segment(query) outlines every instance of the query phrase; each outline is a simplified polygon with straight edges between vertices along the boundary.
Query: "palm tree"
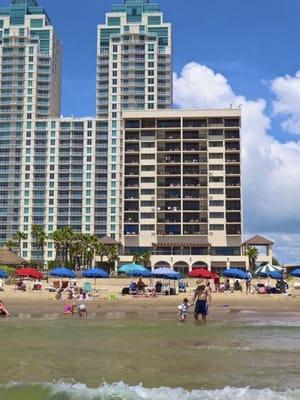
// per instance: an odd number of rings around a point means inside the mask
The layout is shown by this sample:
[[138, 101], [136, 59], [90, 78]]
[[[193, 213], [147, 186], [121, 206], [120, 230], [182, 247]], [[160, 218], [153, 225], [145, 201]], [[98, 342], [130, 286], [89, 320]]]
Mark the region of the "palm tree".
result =
[[118, 247], [116, 246], [110, 246], [109, 252], [108, 259], [109, 264], [113, 264], [113, 267], [115, 267], [115, 262], [119, 261], [119, 254]]
[[148, 252], [144, 252], [146, 253], [135, 253], [133, 256], [133, 263], [140, 264], [144, 266], [146, 268], [150, 266], [150, 264], [151, 254]]
[[103, 258], [105, 257], [109, 257], [110, 251], [110, 247], [104, 244], [100, 241], [99, 242], [96, 250], [96, 254], [100, 257], [101, 263], [103, 263]]
[[18, 231], [13, 237], [13, 239], [18, 241], [19, 254], [21, 257], [21, 251], [22, 241], [26, 239], [27, 237], [27, 236], [24, 232]]
[[39, 248], [41, 250], [42, 256], [42, 262], [44, 266], [44, 248], [46, 243], [47, 235], [44, 231], [43, 227], [39, 225], [33, 225], [31, 231], [32, 236], [35, 238], [35, 242], [38, 249]]
[[248, 256], [249, 262], [249, 264], [251, 272], [254, 272], [255, 268], [255, 263], [259, 253], [256, 247], [247, 246], [246, 252], [246, 256]]
[[5, 244], [5, 245], [10, 251], [14, 251], [13, 250], [16, 246], [16, 242], [12, 240], [8, 240]]

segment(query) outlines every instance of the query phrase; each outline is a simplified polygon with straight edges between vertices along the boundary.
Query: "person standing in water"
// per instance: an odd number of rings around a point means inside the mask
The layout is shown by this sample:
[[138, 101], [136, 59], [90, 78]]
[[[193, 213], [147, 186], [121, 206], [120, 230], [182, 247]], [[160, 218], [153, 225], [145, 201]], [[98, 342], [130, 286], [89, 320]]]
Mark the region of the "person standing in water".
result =
[[194, 309], [194, 318], [197, 322], [199, 318], [200, 314], [202, 318], [202, 321], [206, 322], [206, 319], [208, 308], [211, 304], [211, 292], [210, 288], [209, 288], [203, 284], [199, 285], [195, 291], [193, 299]]

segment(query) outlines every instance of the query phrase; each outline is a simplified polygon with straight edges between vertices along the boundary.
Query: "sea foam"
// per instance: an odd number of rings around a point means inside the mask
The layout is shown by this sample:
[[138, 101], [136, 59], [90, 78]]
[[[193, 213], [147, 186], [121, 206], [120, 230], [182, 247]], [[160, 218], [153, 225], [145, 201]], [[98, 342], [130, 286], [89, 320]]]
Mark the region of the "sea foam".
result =
[[116, 383], [111, 385], [107, 384], [102, 384], [99, 388], [93, 389], [87, 387], [83, 384], [75, 383], [59, 382], [55, 384], [32, 385], [22, 384], [11, 384], [0, 387], [0, 398], [3, 389], [6, 393], [18, 389], [19, 394], [21, 388], [30, 386], [32, 391], [35, 388], [40, 391], [41, 389], [45, 391], [45, 395], [42, 400], [57, 400], [61, 399], [76, 400], [172, 400], [266, 400], [300, 400], [300, 390], [288, 390], [281, 392], [277, 392], [270, 389], [262, 389], [240, 388], [227, 387], [217, 390], [198, 390], [188, 391], [181, 388], [170, 388], [164, 387], [149, 389], [151, 388], [145, 388], [141, 385], [135, 386], [129, 386], [122, 382]]

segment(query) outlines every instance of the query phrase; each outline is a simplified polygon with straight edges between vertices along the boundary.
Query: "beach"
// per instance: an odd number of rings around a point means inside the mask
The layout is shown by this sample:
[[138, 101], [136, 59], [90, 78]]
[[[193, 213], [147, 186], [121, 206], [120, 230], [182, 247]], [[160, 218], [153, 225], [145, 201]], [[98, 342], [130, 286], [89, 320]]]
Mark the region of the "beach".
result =
[[[176, 319], [177, 307], [187, 297], [192, 300], [194, 290], [197, 285], [196, 280], [188, 280], [187, 293], [181, 293], [175, 296], [159, 296], [152, 298], [135, 297], [128, 295], [121, 295], [122, 288], [127, 286], [132, 282], [130, 278], [97, 280], [95, 287], [98, 291], [93, 292], [93, 300], [86, 302], [90, 316], [94, 318], [112, 318], [161, 319]], [[230, 318], [230, 314], [235, 314], [235, 319], [240, 313], [241, 317], [248, 312], [258, 312], [268, 318], [273, 315], [277, 315], [281, 313], [300, 313], [300, 296], [294, 295], [290, 296], [277, 294], [271, 295], [255, 295], [238, 292], [226, 292], [224, 293], [213, 293], [209, 319], [214, 320], [221, 320]], [[43, 315], [60, 315], [63, 310], [64, 300], [57, 301], [54, 294], [47, 291], [13, 291], [14, 285], [7, 285], [4, 292], [0, 292], [0, 296], [14, 317], [24, 318], [30, 316], [38, 318]], [[116, 300], [109, 300], [112, 293], [116, 296]], [[94, 280], [89, 281], [94, 285]], [[48, 284], [43, 282], [44, 286]]]

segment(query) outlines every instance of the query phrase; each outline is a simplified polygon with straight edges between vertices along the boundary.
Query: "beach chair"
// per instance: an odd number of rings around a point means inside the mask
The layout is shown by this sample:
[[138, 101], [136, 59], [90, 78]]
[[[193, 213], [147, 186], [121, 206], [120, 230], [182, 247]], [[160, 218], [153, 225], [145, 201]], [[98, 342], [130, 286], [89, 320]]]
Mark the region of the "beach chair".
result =
[[91, 293], [92, 291], [92, 284], [89, 282], [85, 282], [83, 286], [83, 291], [87, 293]]

